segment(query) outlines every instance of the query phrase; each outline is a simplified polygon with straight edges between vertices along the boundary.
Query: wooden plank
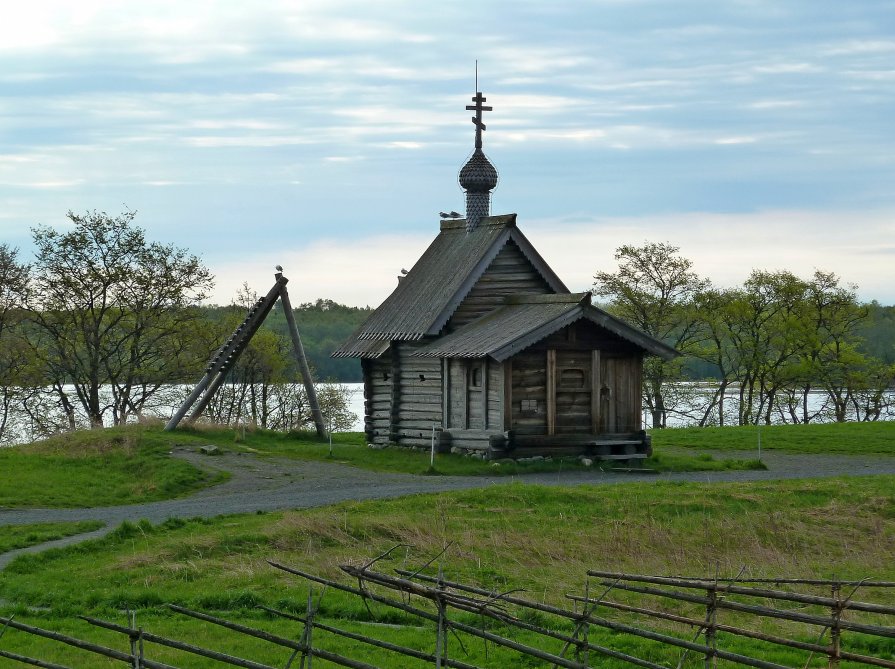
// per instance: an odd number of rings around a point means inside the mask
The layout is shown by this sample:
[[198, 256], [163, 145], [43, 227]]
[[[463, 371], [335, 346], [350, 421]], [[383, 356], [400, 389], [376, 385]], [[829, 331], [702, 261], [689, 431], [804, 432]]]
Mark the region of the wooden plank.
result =
[[400, 382], [401, 362], [401, 346], [396, 342], [392, 342], [391, 379], [391, 397], [390, 440], [397, 442], [398, 436], [398, 403], [400, 399], [401, 386]]
[[600, 394], [601, 386], [600, 359], [601, 355], [599, 350], [595, 349], [591, 353], [592, 358], [591, 365], [592, 372], [591, 377], [591, 432], [595, 434], [599, 432], [600, 420]]
[[401, 415], [409, 414], [410, 415], [423, 413], [429, 415], [437, 416], [440, 422], [441, 413], [441, 409], [440, 405], [434, 405], [428, 404], [424, 405], [402, 404], [400, 408]]
[[[398, 421], [401, 426], [411, 422], [416, 426], [417, 423], [429, 426], [433, 423], [441, 425], [440, 414], [436, 413], [428, 413], [420, 412], [416, 413], [402, 412], [399, 417]], [[385, 422], [386, 418], [380, 415], [375, 415], [371, 418], [375, 420]]]
[[[402, 384], [406, 385], [409, 389], [428, 388], [430, 393], [433, 390], [440, 390], [442, 381], [440, 375], [432, 374], [424, 374], [416, 372], [404, 372], [399, 377]], [[421, 380], [420, 376], [424, 377]]]
[[452, 439], [457, 438], [476, 440], [488, 440], [493, 436], [501, 433], [490, 430], [467, 429], [465, 430], [454, 429], [449, 431]]
[[[431, 424], [427, 427], [422, 427], [418, 428], [410, 427], [400, 427], [399, 434], [400, 441], [395, 443], [417, 445], [427, 448], [431, 447], [432, 435]], [[436, 448], [438, 445], [439, 435], [437, 430], [435, 435], [436, 443]]]
[[512, 381], [513, 377], [513, 358], [506, 360], [503, 364], [504, 373], [503, 392], [504, 395], [502, 403], [504, 429], [508, 430], [512, 429], [513, 401], [514, 401]]
[[547, 407], [547, 434], [555, 434], [556, 418], [556, 352], [553, 348], [547, 351], [546, 405]]
[[460, 378], [461, 382], [458, 391], [462, 396], [462, 410], [460, 426], [464, 428], [469, 428], [468, 401], [468, 385], [469, 381], [468, 376], [468, 365], [464, 363], [461, 363]]
[[488, 382], [489, 376], [488, 359], [486, 358], [482, 360], [481, 373], [481, 379], [482, 383], [481, 396], [482, 426], [484, 429], [488, 429], [488, 389], [489, 385]]
[[418, 389], [418, 392], [406, 393], [402, 396], [401, 404], [426, 404], [441, 405], [442, 401], [442, 397], [440, 394], [428, 392], [423, 392]]
[[641, 354], [635, 360], [636, 369], [634, 374], [635, 394], [635, 413], [634, 430], [639, 431], [643, 429], [642, 421], [643, 407], [642, 393], [643, 379], [643, 355]]
[[451, 388], [450, 379], [450, 361], [443, 357], [441, 360], [442, 386], [442, 419], [443, 425], [447, 427], [451, 424], [450, 399], [450, 392]]

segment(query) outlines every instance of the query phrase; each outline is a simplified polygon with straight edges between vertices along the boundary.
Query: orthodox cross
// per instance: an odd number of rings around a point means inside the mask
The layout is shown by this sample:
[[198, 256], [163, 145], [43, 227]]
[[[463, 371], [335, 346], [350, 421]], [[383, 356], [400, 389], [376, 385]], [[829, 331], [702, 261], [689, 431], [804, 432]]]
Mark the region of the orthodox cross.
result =
[[492, 111], [492, 106], [483, 106], [482, 103], [486, 101], [481, 92], [477, 92], [475, 97], [471, 98], [475, 105], [467, 105], [465, 110], [472, 110], [476, 111], [476, 116], [471, 119], [476, 128], [476, 132], [475, 149], [482, 149], [482, 131], [486, 130], [486, 126], [482, 120], [482, 113], [485, 111]]

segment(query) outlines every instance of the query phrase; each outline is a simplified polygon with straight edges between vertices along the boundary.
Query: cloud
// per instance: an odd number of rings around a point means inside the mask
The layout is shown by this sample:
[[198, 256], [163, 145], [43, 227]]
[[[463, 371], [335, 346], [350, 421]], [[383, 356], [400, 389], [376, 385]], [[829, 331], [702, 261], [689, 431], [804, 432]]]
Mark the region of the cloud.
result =
[[382, 235], [378, 236], [342, 240], [330, 239], [318, 240], [306, 245], [292, 244], [279, 249], [247, 254], [239, 259], [208, 260], [208, 264], [217, 277], [216, 287], [210, 302], [227, 305], [245, 281], [260, 293], [272, 284], [275, 264], [284, 266], [284, 275], [290, 279], [289, 288], [291, 300], [295, 304], [326, 298], [354, 306], [378, 306], [397, 285], [397, 278], [402, 268], [408, 268], [422, 254], [432, 238], [422, 235]]
[[825, 69], [813, 63], [801, 62], [780, 62], [764, 65], [757, 65], [753, 67], [753, 72], [764, 74], [795, 74], [818, 73]]
[[746, 106], [751, 109], [762, 110], [784, 109], [797, 107], [801, 107], [805, 105], [804, 101], [794, 100], [764, 100], [751, 103]]
[[758, 138], [751, 136], [738, 136], [734, 137], [725, 137], [714, 140], [714, 143], [720, 145], [727, 145], [750, 144], [757, 142]]
[[[612, 271], [618, 266], [612, 254], [620, 245], [667, 241], [679, 247], [681, 255], [694, 261], [694, 269], [721, 287], [740, 286], [753, 269], [775, 270], [785, 269], [807, 278], [817, 269], [836, 272], [845, 283], [858, 283], [860, 298], [895, 304], [895, 288], [891, 284], [891, 247], [881, 248], [878, 240], [895, 238], [895, 211], [849, 211], [773, 210], [739, 214], [700, 212], [638, 217], [542, 219], [519, 219], [520, 228], [573, 293], [590, 289], [596, 271]], [[294, 303], [326, 298], [354, 306], [378, 306], [395, 287], [400, 269], [411, 267], [435, 235], [384, 235], [342, 240], [318, 240], [303, 248], [296, 246], [248, 255], [238, 261], [209, 262], [219, 281], [212, 301], [225, 305], [246, 280], [259, 293], [271, 283], [274, 264], [284, 265]]]
[[594, 271], [611, 271], [618, 266], [612, 255], [619, 245], [666, 241], [680, 247], [682, 255], [694, 261], [696, 271], [722, 287], [733, 287], [741, 284], [753, 269], [786, 269], [806, 278], [817, 269], [836, 272], [846, 282], [859, 284], [859, 296], [889, 304], [895, 303], [895, 288], [891, 283], [891, 256], [879, 252], [880, 240], [895, 238], [895, 209], [856, 211], [772, 210], [735, 214], [699, 212], [637, 217], [596, 218], [573, 222], [544, 219], [519, 223], [523, 230], [571, 290], [585, 290], [592, 284]]

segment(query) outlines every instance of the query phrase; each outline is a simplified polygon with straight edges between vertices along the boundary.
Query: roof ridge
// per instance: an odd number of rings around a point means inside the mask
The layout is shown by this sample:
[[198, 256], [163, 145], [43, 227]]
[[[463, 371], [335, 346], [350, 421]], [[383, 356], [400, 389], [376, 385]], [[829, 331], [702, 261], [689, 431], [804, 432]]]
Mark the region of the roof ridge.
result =
[[[510, 214], [492, 215], [481, 218], [476, 227], [488, 226], [497, 227], [516, 227], [517, 213]], [[463, 218], [446, 219], [440, 220], [440, 227], [441, 231], [459, 231], [466, 232], [466, 224], [467, 220], [464, 216]]]

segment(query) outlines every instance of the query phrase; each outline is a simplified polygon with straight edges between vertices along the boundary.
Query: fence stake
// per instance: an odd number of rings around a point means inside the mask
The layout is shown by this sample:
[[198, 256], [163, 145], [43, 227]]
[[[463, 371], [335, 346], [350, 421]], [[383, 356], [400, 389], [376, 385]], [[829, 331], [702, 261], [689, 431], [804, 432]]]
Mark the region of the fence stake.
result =
[[312, 643], [313, 621], [315, 611], [313, 605], [312, 589], [309, 587], [307, 598], [307, 621], [305, 629], [306, 634], [307, 656], [307, 663], [308, 669], [312, 669], [313, 653]]
[[131, 664], [134, 669], [142, 669], [140, 659], [138, 655], [137, 646], [136, 623], [136, 611], [129, 610], [127, 613], [132, 632], [129, 634], [130, 652], [133, 658]]
[[708, 648], [705, 654], [704, 665], [705, 669], [712, 669], [716, 663], [716, 659], [715, 651], [717, 650], [716, 641], [716, 628], [715, 628], [717, 613], [717, 582], [708, 592], [706, 608], [706, 613], [704, 630], [705, 644]]
[[[583, 642], [583, 657], [578, 658], [585, 666], [589, 666], [589, 623], [588, 618], [591, 612], [590, 605], [584, 602], [582, 610], [584, 616], [582, 625], [580, 626]], [[590, 601], [589, 588], [589, 577], [585, 582], [585, 599]], [[577, 649], [581, 654], [582, 647], [578, 646]]]
[[433, 422], [432, 428], [431, 439], [430, 462], [430, 468], [434, 470], [435, 452], [435, 442], [436, 426]]
[[830, 642], [831, 642], [828, 665], [829, 669], [838, 669], [841, 656], [841, 616], [842, 612], [841, 591], [841, 587], [838, 583], [834, 583], [831, 587], [831, 593], [834, 603], [831, 609]]
[[[438, 616], [436, 634], [435, 665], [436, 669], [442, 669], [443, 665], [442, 660], [445, 649], [445, 608], [443, 600], [440, 596], [436, 601], [438, 612]], [[442, 592], [444, 589], [442, 568], [439, 566], [437, 589]], [[432, 453], [432, 460], [434, 464], [434, 425], [433, 428]]]

